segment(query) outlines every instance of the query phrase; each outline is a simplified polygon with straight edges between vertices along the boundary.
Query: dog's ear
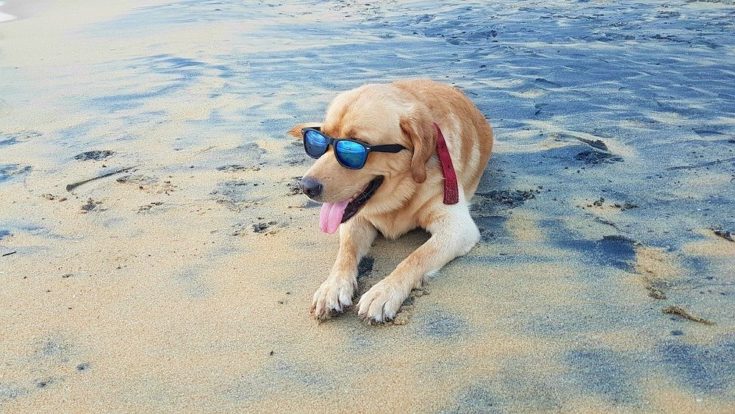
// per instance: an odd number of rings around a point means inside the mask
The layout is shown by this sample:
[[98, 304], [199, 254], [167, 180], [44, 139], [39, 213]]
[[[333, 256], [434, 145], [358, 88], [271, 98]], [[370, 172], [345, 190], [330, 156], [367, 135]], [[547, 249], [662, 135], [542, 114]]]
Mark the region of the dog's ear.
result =
[[321, 128], [322, 123], [318, 122], [309, 122], [311, 123], [306, 123], [298, 124], [291, 128], [288, 132], [288, 134], [296, 138], [302, 138], [302, 129], [307, 128]]
[[400, 127], [402, 131], [409, 139], [413, 148], [413, 153], [411, 163], [411, 170], [414, 181], [418, 183], [423, 183], [426, 178], [426, 164], [434, 152], [436, 145], [436, 133], [432, 121], [421, 115], [421, 111], [416, 111], [412, 114], [400, 118]]

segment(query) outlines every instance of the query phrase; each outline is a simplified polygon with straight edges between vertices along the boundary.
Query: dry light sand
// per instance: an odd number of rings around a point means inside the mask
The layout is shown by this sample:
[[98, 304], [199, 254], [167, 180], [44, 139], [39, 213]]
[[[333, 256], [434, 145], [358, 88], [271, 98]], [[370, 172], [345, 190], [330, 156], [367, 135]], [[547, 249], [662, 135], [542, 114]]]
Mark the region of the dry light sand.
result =
[[[585, 2], [551, 5], [547, 2], [444, 2], [314, 2], [114, 1], [73, 0], [5, 3], [0, 10], [19, 17], [0, 26], [0, 412], [718, 412], [735, 412], [735, 189], [735, 8], [726, 2]], [[396, 325], [367, 326], [351, 313], [319, 325], [307, 314], [311, 296], [326, 275], [336, 254], [337, 238], [318, 233], [318, 208], [295, 190], [294, 181], [311, 162], [285, 133], [296, 122], [318, 120], [334, 94], [361, 84], [417, 76], [452, 82], [467, 92], [496, 127], [497, 147], [471, 209], [484, 238], [468, 255], [449, 264], [405, 303]], [[361, 267], [361, 293], [385, 276], [428, 236], [418, 231], [396, 241], [378, 240]], [[66, 189], [68, 185], [110, 173], [107, 177]]]

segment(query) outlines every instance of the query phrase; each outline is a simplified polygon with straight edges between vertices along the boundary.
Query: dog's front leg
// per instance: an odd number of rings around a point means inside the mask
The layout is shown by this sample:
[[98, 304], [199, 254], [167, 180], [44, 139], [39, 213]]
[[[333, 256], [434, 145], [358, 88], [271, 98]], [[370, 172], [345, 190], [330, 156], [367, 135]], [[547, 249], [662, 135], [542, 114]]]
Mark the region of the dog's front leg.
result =
[[403, 302], [413, 289], [420, 287], [426, 275], [437, 271], [454, 258], [466, 254], [479, 240], [480, 236], [479, 231], [470, 216], [466, 203], [462, 203], [451, 206], [442, 206], [441, 210], [430, 214], [432, 221], [427, 225], [427, 229], [431, 235], [430, 239], [400, 263], [394, 271], [383, 280], [375, 285], [359, 299], [358, 312], [359, 316], [371, 323], [381, 323], [394, 318]]
[[346, 308], [352, 305], [352, 299], [357, 287], [358, 264], [368, 251], [377, 234], [376, 229], [366, 220], [358, 216], [340, 226], [340, 245], [337, 257], [329, 276], [321, 285], [314, 295], [311, 307], [311, 313], [318, 320], [328, 319], [334, 314], [343, 312]]

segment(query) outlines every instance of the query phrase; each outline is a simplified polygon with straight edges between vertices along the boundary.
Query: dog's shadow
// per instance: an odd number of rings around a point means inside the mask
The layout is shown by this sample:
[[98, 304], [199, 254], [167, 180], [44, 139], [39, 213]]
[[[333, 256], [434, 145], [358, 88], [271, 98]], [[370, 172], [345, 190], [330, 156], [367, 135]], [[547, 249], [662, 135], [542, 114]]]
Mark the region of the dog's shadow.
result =
[[390, 240], [381, 236], [377, 237], [372, 246], [370, 255], [363, 258], [358, 267], [358, 277], [359, 289], [358, 294], [362, 295], [372, 286], [390, 274], [398, 265], [402, 261], [429, 239], [430, 234], [422, 229], [415, 229], [395, 240]]

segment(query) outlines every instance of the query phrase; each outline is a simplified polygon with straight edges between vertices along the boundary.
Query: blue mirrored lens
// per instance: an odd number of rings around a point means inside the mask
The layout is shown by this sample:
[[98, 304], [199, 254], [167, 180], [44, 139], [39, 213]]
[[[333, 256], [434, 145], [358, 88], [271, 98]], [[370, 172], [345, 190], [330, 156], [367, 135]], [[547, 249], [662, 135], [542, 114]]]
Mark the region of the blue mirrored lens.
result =
[[326, 152], [328, 147], [329, 140], [319, 132], [314, 130], [308, 130], [304, 135], [304, 145], [306, 153], [310, 156], [314, 158], [318, 158]]
[[345, 166], [349, 168], [358, 169], [363, 167], [367, 158], [367, 149], [360, 143], [349, 141], [340, 141], [336, 143], [335, 150], [338, 160]]

